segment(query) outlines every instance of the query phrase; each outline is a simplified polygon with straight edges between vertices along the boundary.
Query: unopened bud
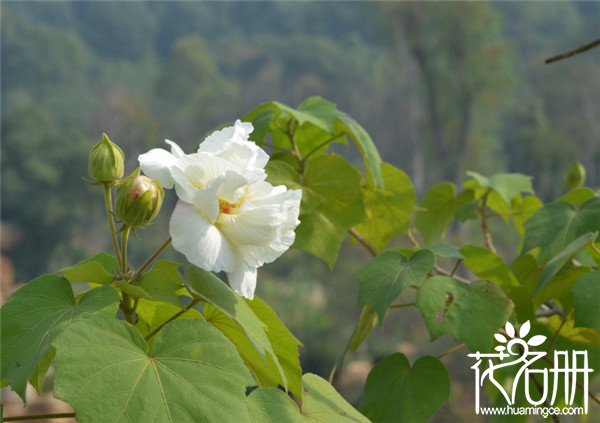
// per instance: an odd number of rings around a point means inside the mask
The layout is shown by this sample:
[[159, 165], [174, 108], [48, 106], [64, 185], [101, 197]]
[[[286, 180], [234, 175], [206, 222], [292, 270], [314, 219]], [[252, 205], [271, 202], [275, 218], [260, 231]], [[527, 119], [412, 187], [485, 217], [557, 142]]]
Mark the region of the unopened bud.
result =
[[142, 175], [140, 175], [140, 169], [138, 168], [118, 184], [116, 191], [116, 213], [117, 217], [128, 226], [133, 228], [143, 226], [149, 224], [156, 216], [161, 208], [164, 196], [164, 192], [159, 182]]
[[583, 185], [585, 181], [586, 175], [586, 171], [584, 166], [579, 162], [575, 162], [566, 168], [564, 175], [564, 184], [567, 189], [571, 190], [579, 187]]
[[113, 183], [123, 177], [124, 173], [124, 153], [117, 145], [110, 141], [107, 135], [103, 133], [102, 140], [93, 147], [90, 153], [89, 162], [89, 174], [96, 182], [105, 183]]

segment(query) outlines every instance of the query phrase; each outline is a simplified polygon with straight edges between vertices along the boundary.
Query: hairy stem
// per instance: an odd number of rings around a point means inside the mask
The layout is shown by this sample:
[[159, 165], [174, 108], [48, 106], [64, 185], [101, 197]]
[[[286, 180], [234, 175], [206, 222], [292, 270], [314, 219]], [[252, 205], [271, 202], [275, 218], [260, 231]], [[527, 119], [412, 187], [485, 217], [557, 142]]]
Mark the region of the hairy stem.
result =
[[3, 417], [3, 422], [21, 421], [40, 420], [51, 419], [74, 418], [76, 413], [55, 413], [53, 414], [49, 414], [29, 415], [21, 416]]
[[133, 284], [137, 284], [139, 280], [143, 273], [172, 242], [172, 238], [170, 236], [142, 265], [134, 275], [131, 280]]
[[197, 299], [193, 299], [186, 307], [178, 312], [172, 316], [167, 320], [160, 325], [144, 338], [146, 341], [150, 339], [155, 335], [166, 325], [174, 320], [175, 320], [185, 313], [191, 309], [197, 304], [201, 301]]
[[109, 225], [109, 228], [116, 257], [120, 264], [121, 259], [120, 254], [119, 246], [117, 238], [113, 213], [111, 186], [107, 183], [103, 183], [102, 185], [104, 193], [105, 207]]

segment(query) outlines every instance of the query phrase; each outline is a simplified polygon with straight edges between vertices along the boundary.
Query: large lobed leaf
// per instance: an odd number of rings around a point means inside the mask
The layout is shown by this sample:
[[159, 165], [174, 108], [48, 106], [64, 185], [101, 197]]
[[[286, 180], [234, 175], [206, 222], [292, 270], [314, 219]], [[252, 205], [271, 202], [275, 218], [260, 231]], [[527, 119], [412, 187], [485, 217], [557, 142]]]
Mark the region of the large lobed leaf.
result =
[[[209, 304], [205, 306], [203, 313], [206, 320], [221, 331], [233, 342], [244, 362], [253, 375], [259, 386], [268, 387], [286, 386], [298, 399], [302, 400], [302, 371], [300, 366], [298, 348], [301, 344], [283, 324], [272, 309], [263, 301], [255, 296], [253, 300], [244, 300], [266, 326], [267, 337], [271, 343], [279, 365], [268, 354], [266, 364], [257, 352], [241, 325], [213, 306]], [[280, 374], [280, 366], [283, 371], [285, 378]]]
[[197, 267], [191, 266], [186, 269], [186, 285], [193, 296], [207, 302], [226, 316], [232, 323], [211, 315], [209, 306], [207, 314], [212, 317], [216, 327], [222, 329], [228, 337], [238, 338], [237, 327], [241, 328], [265, 367], [270, 364], [275, 366], [283, 386], [287, 389], [288, 384], [285, 372], [266, 332], [268, 327], [255, 313], [242, 297], [237, 294], [222, 281], [213, 274]]
[[366, 215], [366, 220], [355, 227], [358, 232], [378, 251], [382, 251], [395, 235], [407, 232], [409, 223], [416, 201], [413, 185], [408, 175], [401, 170], [387, 163], [382, 163], [381, 168], [385, 189], [378, 188], [369, 180], [363, 188], [363, 198]]
[[347, 136], [354, 142], [362, 157], [363, 161], [375, 187], [383, 189], [384, 185], [381, 169], [381, 159], [374, 143], [365, 129], [347, 114], [338, 110], [335, 104], [317, 96], [306, 99], [297, 110], [278, 102], [264, 103], [244, 117], [243, 120], [252, 122], [255, 128], [251, 138], [260, 145], [264, 143], [267, 135], [271, 135], [276, 146], [283, 148], [290, 148], [289, 134], [284, 133], [289, 129], [288, 125], [293, 122], [294, 134], [300, 152], [304, 155], [311, 151], [329, 139], [344, 140]]
[[285, 185], [289, 188], [294, 189], [301, 188], [303, 192], [300, 216], [301, 222], [296, 231], [295, 247], [306, 251], [323, 260], [331, 267], [335, 264], [342, 242], [348, 230], [355, 225], [363, 221], [365, 217], [360, 182], [360, 176], [356, 170], [341, 157], [331, 154], [317, 156], [307, 161], [302, 182], [297, 172], [288, 164], [282, 161], [270, 161], [267, 167], [270, 182], [276, 185]]
[[55, 396], [73, 406], [79, 423], [95, 422], [162, 422], [182, 423], [189, 422], [248, 421], [248, 414], [245, 402], [245, 388], [253, 381], [231, 342], [221, 333], [206, 322], [191, 320], [175, 321], [165, 326], [156, 337], [151, 348], [134, 327], [125, 322], [110, 318], [91, 318], [74, 324], [68, 331], [64, 331], [54, 342], [57, 352], [57, 368], [55, 386]]
[[[37, 368], [40, 362], [47, 359], [47, 355], [51, 353], [51, 342], [67, 327], [77, 321], [98, 313], [115, 316], [120, 298], [114, 288], [108, 285], [93, 289], [87, 292], [77, 301], [74, 296], [70, 283], [65, 278], [54, 275], [44, 275], [26, 284], [14, 293], [0, 311], [0, 319], [2, 323], [1, 340], [1, 379], [7, 378], [12, 388], [25, 402], [25, 393], [27, 382], [35, 371], [39, 374], [33, 379], [38, 379], [34, 384], [39, 384], [39, 379], [44, 377], [45, 371]], [[49, 364], [41, 367], [47, 369]]]

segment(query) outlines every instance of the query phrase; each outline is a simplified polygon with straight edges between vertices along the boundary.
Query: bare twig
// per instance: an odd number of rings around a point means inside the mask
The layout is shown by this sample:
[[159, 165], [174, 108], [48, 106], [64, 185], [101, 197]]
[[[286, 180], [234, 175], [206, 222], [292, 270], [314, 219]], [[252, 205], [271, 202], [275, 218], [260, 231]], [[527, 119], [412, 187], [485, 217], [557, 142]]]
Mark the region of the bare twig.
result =
[[545, 60], [545, 64], [549, 64], [558, 61], [574, 56], [594, 48], [600, 46], [600, 38], [589, 43], [567, 52], [551, 57]]
[[143, 273], [156, 259], [164, 250], [171, 243], [172, 239], [170, 236], [152, 255], [148, 258], [131, 279], [133, 284], [136, 284], [136, 281], [141, 277]]

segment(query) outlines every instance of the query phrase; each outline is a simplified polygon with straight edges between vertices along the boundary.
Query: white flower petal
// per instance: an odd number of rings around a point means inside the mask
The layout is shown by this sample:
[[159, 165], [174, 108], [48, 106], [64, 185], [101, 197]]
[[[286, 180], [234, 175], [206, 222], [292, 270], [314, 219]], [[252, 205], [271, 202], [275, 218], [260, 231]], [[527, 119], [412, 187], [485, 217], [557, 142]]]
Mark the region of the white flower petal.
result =
[[235, 271], [227, 273], [228, 279], [231, 286], [237, 293], [249, 299], [253, 300], [257, 277], [257, 269], [254, 267], [249, 267], [242, 264]]
[[269, 245], [278, 233], [278, 226], [281, 222], [283, 217], [276, 206], [258, 208], [250, 210], [243, 210], [235, 214], [230, 214], [220, 213], [218, 220], [218, 224], [225, 236], [232, 242], [236, 244], [247, 245]]
[[182, 149], [174, 142], [169, 140], [165, 140], [165, 142], [171, 146], [171, 152], [174, 156], [178, 158], [186, 156]]
[[237, 268], [239, 260], [231, 243], [220, 233], [218, 229], [207, 220], [201, 212], [192, 205], [179, 200], [170, 220], [170, 232], [174, 249], [183, 253], [190, 262], [206, 270], [232, 272]]
[[157, 149], [153, 149], [146, 153], [139, 155], [138, 159], [142, 170], [148, 177], [158, 180], [164, 188], [169, 189], [173, 187], [174, 181], [171, 175], [171, 168], [177, 163], [178, 159], [176, 156], [163, 149]]

